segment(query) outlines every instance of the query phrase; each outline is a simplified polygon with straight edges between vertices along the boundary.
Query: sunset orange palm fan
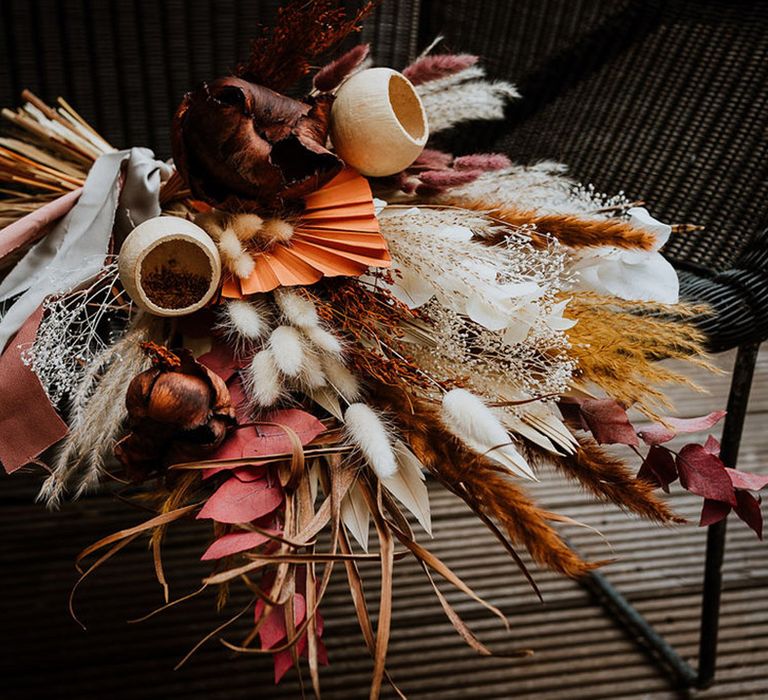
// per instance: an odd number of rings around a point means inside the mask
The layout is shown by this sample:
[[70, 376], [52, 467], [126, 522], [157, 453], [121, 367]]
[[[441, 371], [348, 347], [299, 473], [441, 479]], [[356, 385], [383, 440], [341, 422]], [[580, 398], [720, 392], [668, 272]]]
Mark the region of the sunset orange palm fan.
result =
[[222, 293], [224, 297], [237, 298], [251, 294], [267, 292], [281, 286], [297, 286], [314, 284], [324, 277], [345, 276], [361, 276], [369, 267], [386, 268], [392, 264], [385, 239], [380, 232], [370, 187], [367, 180], [351, 169], [345, 169], [326, 185], [305, 198], [305, 208], [288, 242], [276, 244], [268, 250], [253, 252], [255, 266], [253, 272], [246, 280], [232, 276], [224, 282]]

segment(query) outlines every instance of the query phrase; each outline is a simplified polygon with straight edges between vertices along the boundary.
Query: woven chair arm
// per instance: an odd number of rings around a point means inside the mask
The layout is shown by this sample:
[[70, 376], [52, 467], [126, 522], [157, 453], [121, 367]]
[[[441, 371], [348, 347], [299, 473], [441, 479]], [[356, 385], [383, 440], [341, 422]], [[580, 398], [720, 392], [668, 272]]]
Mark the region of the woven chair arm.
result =
[[748, 248], [737, 260], [732, 268], [721, 272], [714, 272], [693, 263], [676, 263], [681, 287], [681, 297], [687, 301], [709, 306], [713, 311], [696, 319], [696, 323], [708, 338], [708, 349], [713, 352], [721, 352], [743, 344], [761, 342], [768, 339], [768, 228], [755, 237]]

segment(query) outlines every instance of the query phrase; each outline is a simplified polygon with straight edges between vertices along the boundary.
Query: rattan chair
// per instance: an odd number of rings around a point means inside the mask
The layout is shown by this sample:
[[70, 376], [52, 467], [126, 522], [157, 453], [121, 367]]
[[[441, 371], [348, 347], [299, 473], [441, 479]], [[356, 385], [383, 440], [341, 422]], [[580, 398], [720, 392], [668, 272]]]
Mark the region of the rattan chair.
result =
[[[654, 215], [666, 221], [702, 224], [705, 231], [675, 238], [664, 251], [679, 268], [683, 297], [708, 304], [717, 312], [698, 319], [714, 352], [739, 346], [722, 443], [722, 457], [729, 466], [735, 465], [758, 346], [768, 335], [768, 239], [765, 203], [768, 192], [768, 90], [768, 5], [759, 1], [659, 0], [384, 0], [362, 34], [374, 43], [377, 61], [400, 67], [440, 33], [448, 49], [480, 53], [493, 75], [515, 81], [524, 97], [495, 128], [472, 129], [470, 125], [450, 136], [452, 150], [494, 149], [507, 151], [518, 162], [553, 159], [568, 163], [574, 176], [610, 193], [620, 189], [651, 202]], [[13, 105], [25, 86], [51, 100], [61, 93], [115, 143], [147, 145], [167, 157], [169, 117], [184, 91], [199, 80], [227, 71], [245, 51], [257, 23], [273, 19], [277, 0], [136, 0], [132, 2], [89, 2], [85, 0], [6, 0], [1, 4], [0, 59], [9, 69], [0, 80], [0, 103]], [[594, 592], [683, 686], [707, 686], [714, 674], [725, 523], [709, 528], [698, 673], [688, 665], [599, 573], [588, 582]]]

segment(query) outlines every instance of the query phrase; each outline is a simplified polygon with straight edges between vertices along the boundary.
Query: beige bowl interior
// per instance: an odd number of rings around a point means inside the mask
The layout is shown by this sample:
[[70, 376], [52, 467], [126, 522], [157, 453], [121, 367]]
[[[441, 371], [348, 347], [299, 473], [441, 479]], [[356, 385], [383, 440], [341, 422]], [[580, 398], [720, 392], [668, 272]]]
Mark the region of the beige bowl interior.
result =
[[400, 74], [395, 73], [390, 76], [388, 87], [389, 99], [394, 115], [406, 133], [416, 142], [420, 143], [426, 140], [426, 122], [424, 112], [420, 100], [411, 83]]
[[[153, 273], [169, 272], [174, 273], [184, 273], [201, 277], [208, 281], [212, 280], [213, 272], [211, 262], [206, 252], [197, 242], [180, 238], [173, 238], [159, 243], [146, 253], [141, 262], [139, 273], [139, 283], [143, 293], [150, 303], [160, 309], [166, 308], [159, 299], [153, 298], [152, 290], [145, 285], [146, 278]], [[198, 304], [210, 296], [210, 284], [206, 284], [205, 290], [196, 298], [192, 298], [182, 307], [173, 307], [178, 311]]]

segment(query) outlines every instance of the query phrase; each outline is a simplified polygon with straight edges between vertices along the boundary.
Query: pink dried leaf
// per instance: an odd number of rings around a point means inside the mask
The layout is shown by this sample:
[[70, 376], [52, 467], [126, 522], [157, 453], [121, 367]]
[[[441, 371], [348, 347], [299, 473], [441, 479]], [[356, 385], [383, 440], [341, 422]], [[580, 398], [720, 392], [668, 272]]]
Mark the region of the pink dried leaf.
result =
[[282, 490], [278, 487], [272, 486], [265, 480], [244, 482], [233, 476], [222, 484], [207, 501], [197, 516], [198, 519], [210, 519], [223, 523], [234, 524], [251, 522], [272, 512], [282, 503], [283, 497]]
[[637, 433], [647, 445], [657, 445], [670, 441], [679, 434], [686, 434], [708, 430], [720, 421], [725, 415], [726, 411], [715, 411], [707, 415], [688, 419], [682, 419], [664, 416], [663, 420], [669, 426], [657, 423]]
[[676, 460], [676, 464], [681, 484], [686, 490], [703, 497], [728, 503], [732, 506], [736, 505], [736, 495], [725, 467], [720, 459], [706, 451], [703, 446], [695, 444], [688, 444], [681, 449]]
[[718, 456], [720, 455], [720, 448], [721, 450], [720, 442], [713, 436], [710, 434], [704, 444], [704, 449], [711, 454]]
[[439, 54], [435, 55], [429, 55], [419, 59], [404, 69], [403, 73], [414, 85], [418, 85], [456, 74], [474, 65], [478, 60], [478, 56], [466, 54]]
[[[267, 542], [271, 541], [267, 535], [259, 532], [237, 532], [223, 535], [213, 542], [202, 556], [201, 560], [205, 561], [218, 559], [253, 549]], [[277, 530], [270, 530], [270, 534], [280, 534]]]
[[734, 488], [753, 491], [758, 491], [768, 485], [768, 475], [755, 474], [725, 467], [725, 469]]
[[370, 44], [360, 44], [351, 49], [334, 61], [320, 69], [313, 79], [313, 84], [316, 89], [321, 92], [330, 92], [340, 85], [342, 81], [364, 62], [368, 56], [370, 51]]

